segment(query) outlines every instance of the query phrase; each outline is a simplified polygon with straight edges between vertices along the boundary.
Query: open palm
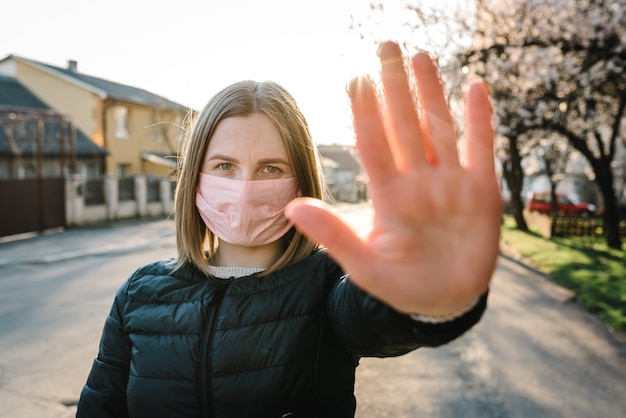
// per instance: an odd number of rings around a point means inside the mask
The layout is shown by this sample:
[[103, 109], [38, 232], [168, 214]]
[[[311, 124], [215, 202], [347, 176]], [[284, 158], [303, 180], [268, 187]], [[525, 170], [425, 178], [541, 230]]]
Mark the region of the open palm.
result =
[[497, 259], [501, 206], [494, 165], [491, 108], [486, 87], [482, 81], [471, 82], [466, 91], [466, 118], [465, 137], [459, 152], [456, 130], [443, 91], [435, 65], [426, 53], [417, 53], [410, 61], [417, 92], [417, 107], [405, 67], [406, 62], [398, 45], [392, 42], [384, 42], [379, 49], [384, 96], [379, 99], [372, 81], [366, 77], [352, 80], [349, 89], [360, 156], [369, 178], [369, 192], [374, 210], [373, 228], [365, 235], [359, 237], [334, 213], [319, 202], [308, 199], [298, 199], [290, 204], [287, 213], [297, 227], [311, 239], [325, 246], [358, 286], [401, 312], [440, 316], [457, 312], [487, 289]]

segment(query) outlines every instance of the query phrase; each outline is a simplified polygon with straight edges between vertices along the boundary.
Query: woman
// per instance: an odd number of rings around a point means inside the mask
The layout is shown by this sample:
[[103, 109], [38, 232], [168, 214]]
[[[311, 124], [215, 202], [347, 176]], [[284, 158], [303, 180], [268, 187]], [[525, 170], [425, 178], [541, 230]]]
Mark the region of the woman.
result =
[[386, 42], [379, 48], [384, 96], [380, 101], [369, 78], [354, 79], [349, 86], [359, 153], [369, 177], [369, 190], [375, 212], [372, 230], [359, 237], [322, 203], [322, 183], [316, 152], [305, 119], [290, 94], [276, 83], [245, 81], [229, 86], [213, 97], [198, 117], [183, 149], [176, 197], [177, 257], [140, 267], [119, 290], [105, 324], [99, 352], [78, 403], [78, 417], [354, 417], [356, 403], [353, 392], [356, 365], [362, 356], [398, 356], [422, 346], [439, 346], [463, 334], [479, 320], [486, 306], [487, 290], [498, 253], [500, 202], [494, 168], [490, 104], [483, 82], [472, 82], [467, 91], [466, 138], [459, 161], [454, 127], [433, 62], [425, 53], [416, 54], [410, 61], [417, 88], [418, 106], [416, 110], [401, 50], [396, 43]]

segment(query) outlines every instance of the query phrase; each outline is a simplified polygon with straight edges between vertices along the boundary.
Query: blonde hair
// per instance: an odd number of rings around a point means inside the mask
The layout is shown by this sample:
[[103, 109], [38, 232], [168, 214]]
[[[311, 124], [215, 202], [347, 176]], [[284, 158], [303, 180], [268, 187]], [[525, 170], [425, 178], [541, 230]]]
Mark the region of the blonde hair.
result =
[[[308, 125], [291, 94], [283, 86], [271, 81], [258, 82], [249, 80], [235, 83], [223, 89], [214, 96], [200, 113], [189, 119], [191, 128], [187, 130], [182, 146], [181, 155], [178, 165], [178, 176], [175, 198], [176, 238], [178, 254], [176, 265], [177, 269], [189, 262], [208, 275], [209, 263], [217, 248], [217, 238], [205, 225], [196, 207], [196, 193], [199, 175], [209, 143], [217, 125], [222, 120], [229, 117], [250, 115], [256, 112], [262, 112], [272, 120], [280, 133], [302, 196], [321, 199], [323, 195], [323, 181], [317, 149], [313, 142]], [[292, 227], [281, 239], [284, 250], [283, 255], [261, 275], [265, 275], [301, 260], [310, 255], [318, 246]]]

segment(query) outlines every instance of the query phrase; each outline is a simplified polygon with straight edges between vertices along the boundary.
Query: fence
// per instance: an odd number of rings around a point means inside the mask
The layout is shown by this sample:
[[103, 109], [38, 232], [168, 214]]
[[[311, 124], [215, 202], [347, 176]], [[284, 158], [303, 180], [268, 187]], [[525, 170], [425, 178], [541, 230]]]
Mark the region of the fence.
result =
[[127, 219], [166, 216], [173, 212], [173, 192], [175, 186], [174, 182], [167, 178], [147, 177], [141, 173], [132, 177], [119, 178], [105, 174], [102, 179], [86, 180], [79, 175], [74, 175], [66, 180], [66, 226], [74, 226], [100, 222]]
[[[524, 210], [524, 216], [528, 223], [537, 227], [539, 231], [544, 237], [549, 238], [554, 235], [560, 237], [584, 236], [591, 237], [602, 237], [604, 232], [602, 219], [594, 217], [590, 218], [585, 218], [569, 216], [560, 216], [553, 220], [552, 216]], [[621, 236], [626, 236], [626, 222], [622, 221], [619, 226]], [[555, 223], [553, 232], [551, 227], [553, 222]]]

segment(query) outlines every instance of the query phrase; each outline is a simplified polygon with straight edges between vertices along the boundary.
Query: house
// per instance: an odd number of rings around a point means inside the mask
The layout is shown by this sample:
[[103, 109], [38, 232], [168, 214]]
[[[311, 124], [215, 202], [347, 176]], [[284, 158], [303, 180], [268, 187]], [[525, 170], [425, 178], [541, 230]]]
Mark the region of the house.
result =
[[367, 199], [366, 184], [366, 178], [358, 155], [354, 146], [340, 145], [334, 144], [330, 145], [324, 144], [318, 144], [318, 149], [322, 158], [322, 167], [328, 191], [337, 202], [349, 202], [353, 203]]
[[10, 55], [0, 61], [0, 74], [17, 80], [50, 108], [69, 117], [76, 128], [100, 147], [108, 151], [102, 173], [122, 178], [141, 173], [157, 177], [169, 176], [176, 165], [176, 156], [182, 133], [182, 124], [189, 108], [142, 89], [79, 73], [77, 61], [68, 61], [67, 67], [63, 68], [14, 55]]
[[[33, 178], [37, 176], [50, 177], [61, 177], [69, 173], [80, 172], [87, 178], [99, 177], [102, 173], [107, 151], [90, 140], [83, 131], [74, 128], [70, 120], [52, 109], [15, 78], [0, 75], [0, 179], [16, 179]], [[43, 124], [39, 133], [38, 123]]]
[[173, 175], [177, 160], [178, 145], [183, 133], [182, 122], [190, 111], [186, 107], [144, 90], [80, 73], [76, 61], [69, 61], [66, 69], [13, 55], [0, 60], [0, 201], [12, 203], [0, 207], [0, 238], [27, 233], [90, 223], [129, 218], [162, 216], [172, 212]]
[[103, 148], [96, 145], [81, 131], [75, 128], [67, 116], [61, 114], [52, 109], [15, 78], [0, 75], [0, 202], [4, 203], [0, 208], [0, 237], [9, 236], [32, 231], [41, 231], [66, 226], [66, 179], [69, 175], [77, 172], [79, 167], [88, 174], [100, 175], [107, 153]]

